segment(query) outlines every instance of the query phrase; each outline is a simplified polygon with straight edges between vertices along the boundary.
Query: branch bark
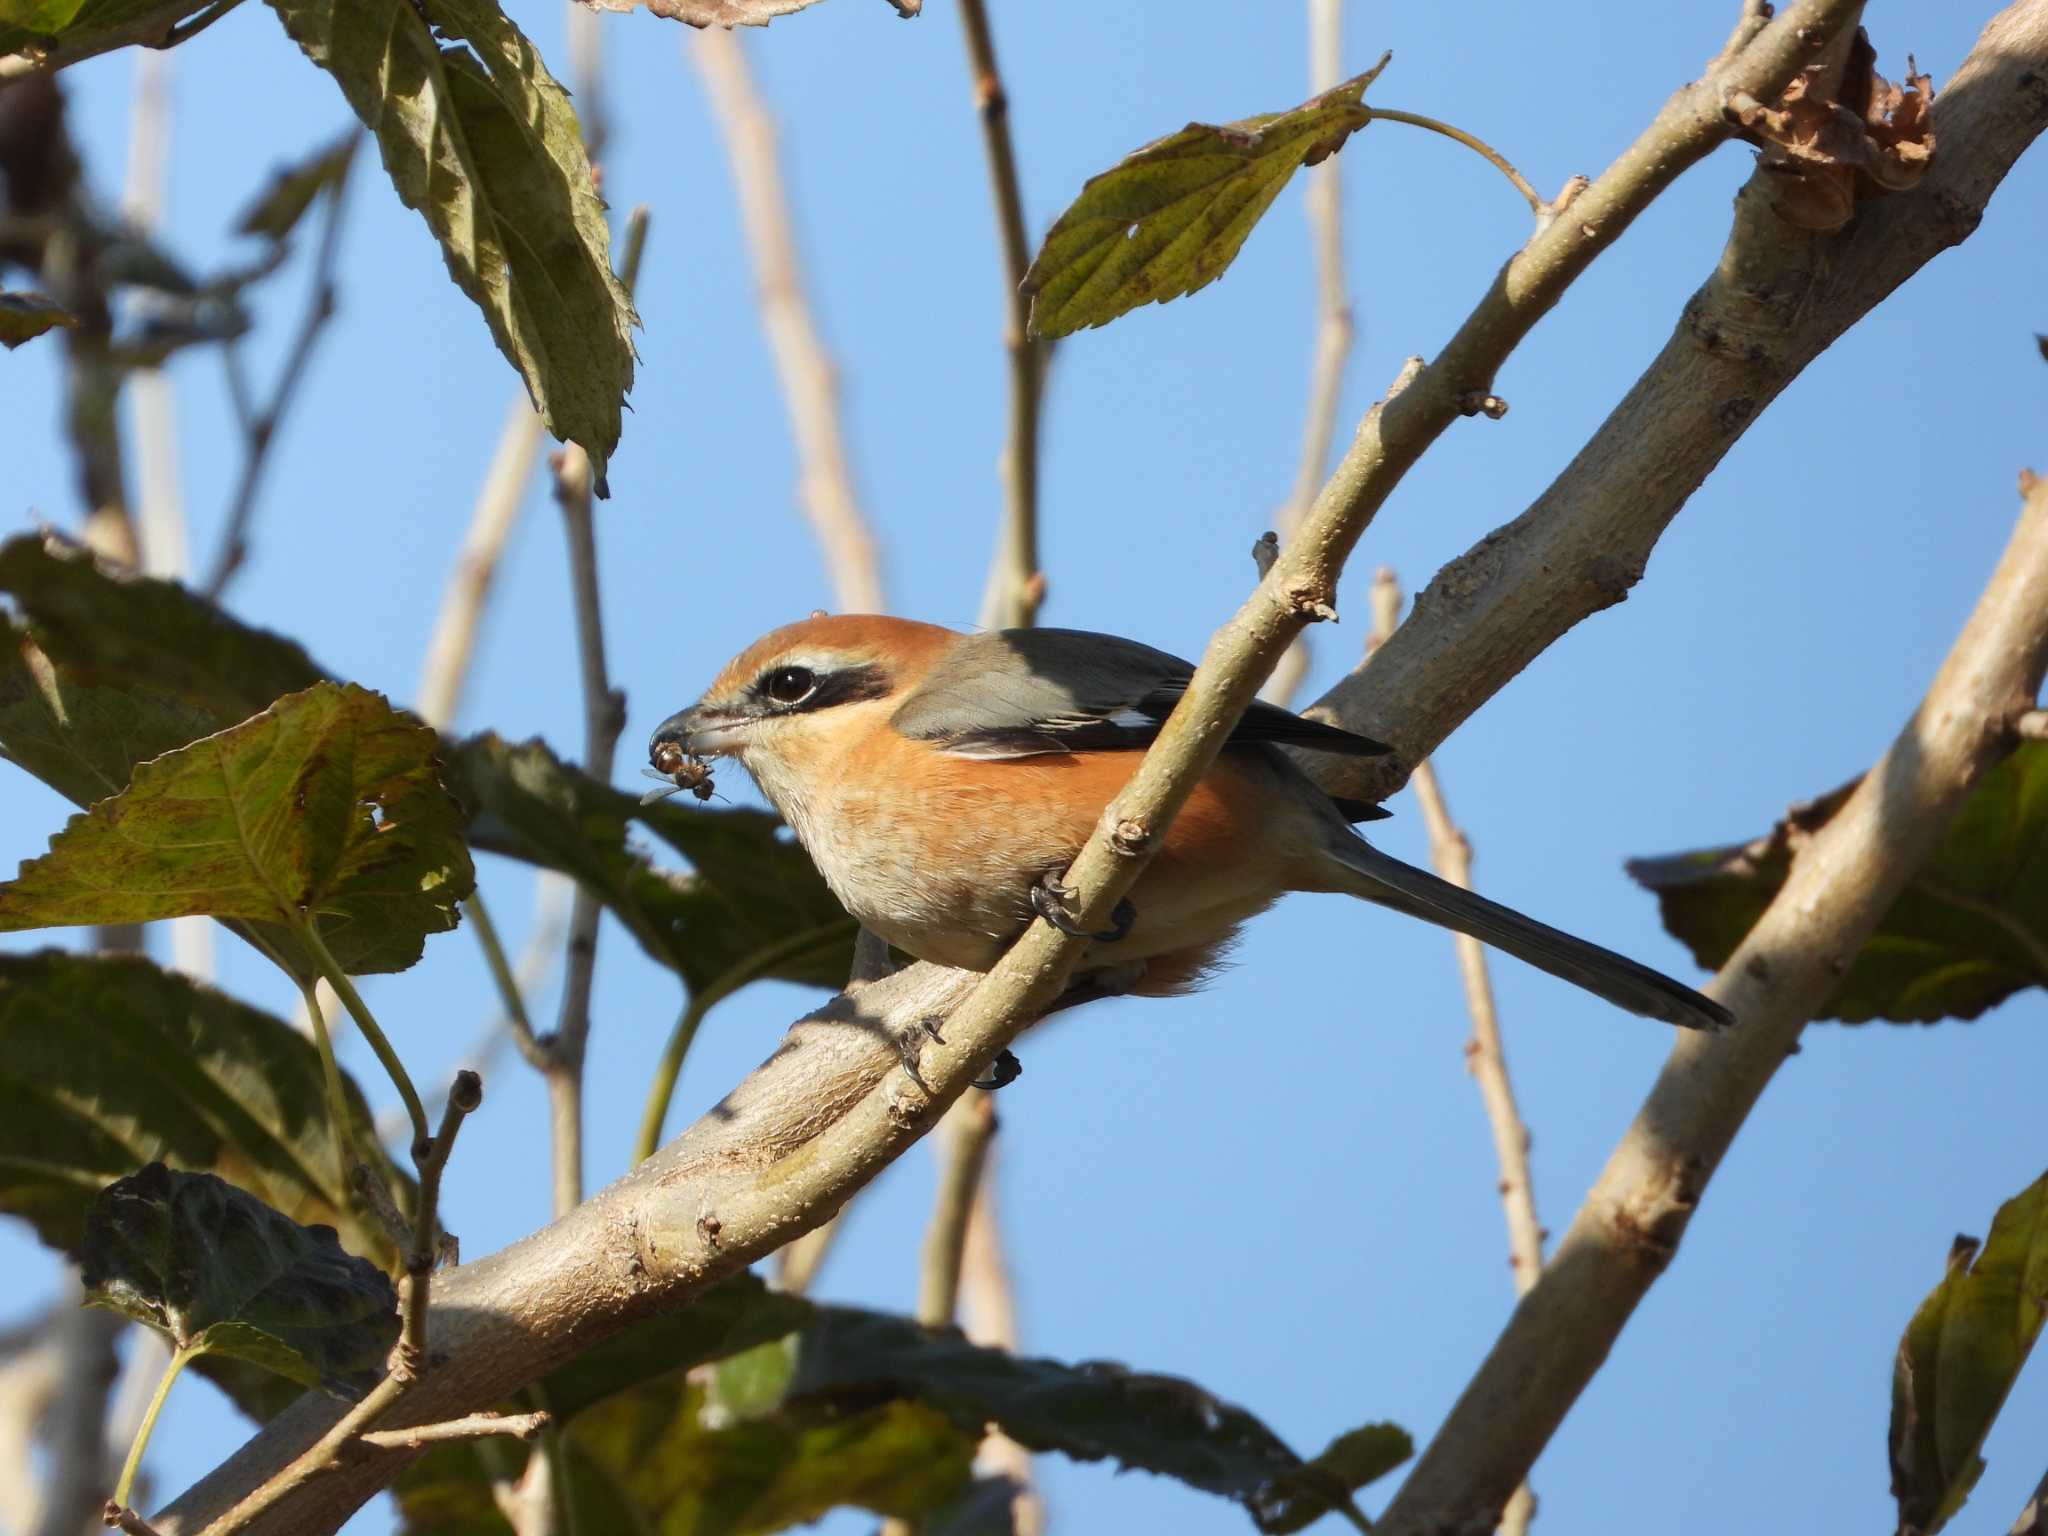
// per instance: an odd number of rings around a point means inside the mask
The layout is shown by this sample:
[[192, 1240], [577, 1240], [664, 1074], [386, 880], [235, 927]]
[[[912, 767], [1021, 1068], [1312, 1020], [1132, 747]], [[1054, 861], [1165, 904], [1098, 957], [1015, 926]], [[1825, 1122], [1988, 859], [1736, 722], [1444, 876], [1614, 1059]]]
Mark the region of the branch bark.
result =
[[[494, 1402], [634, 1319], [684, 1304], [703, 1286], [819, 1223], [914, 1140], [1058, 988], [1071, 958], [1063, 937], [1039, 926], [986, 979], [921, 964], [838, 999], [796, 1026], [773, 1057], [694, 1127], [613, 1187], [512, 1248], [452, 1272], [438, 1289], [436, 1328], [450, 1355], [396, 1411], [397, 1420], [454, 1417]], [[1395, 482], [1585, 266], [1670, 180], [1725, 136], [1720, 103], [1738, 89], [1767, 100], [1853, 8], [1849, 0], [1800, 0], [1668, 105], [1639, 142], [1511, 262], [1443, 356], [1368, 419], [1295, 544], [1276, 562], [1247, 611], [1220, 632], [1204, 670], [1110, 821], [1155, 828], [1199, 775], [1226, 730], [1315, 602], [1324, 600], [1344, 555]], [[331, 1404], [305, 1397], [173, 1506], [166, 1531], [190, 1531], [332, 1420]], [[1406, 694], [1382, 685], [1399, 670], [1374, 662], [1355, 694], [1395, 743], [1436, 742], [1507, 677], [1493, 672], [1485, 689]], [[275, 1511], [265, 1531], [327, 1532], [396, 1473], [405, 1453], [375, 1452]], [[1947, 147], [1954, 158], [1993, 165], [1971, 176], [1979, 206], [2039, 123], [1972, 109], [1968, 94]], [[1087, 897], [1082, 926], [1099, 922], [1118, 894], [1102, 867], [1121, 861], [1100, 836], [1073, 873]], [[1430, 650], [1465, 617], [1441, 600], [1419, 609], [1381, 655], [1410, 638]], [[898, 1041], [942, 1018], [944, 1039], [923, 1048], [918, 1085], [899, 1066]], [[1541, 630], [1554, 620], [1553, 603], [1509, 604], [1507, 623]], [[2024, 67], [1999, 58], [1975, 67], [2002, 76], [2009, 98]], [[1523, 576], [1548, 592], [1570, 578], [1536, 568]], [[1486, 654], [1525, 645], [1518, 635], [1477, 647]], [[1920, 260], [1961, 235], [1926, 244]]]
[[[1865, 204], [1847, 227], [1833, 235], [1801, 234], [1779, 222], [1757, 177], [1739, 194], [1730, 238], [1714, 272], [1690, 300], [1664, 349], [1559, 477], [1524, 513], [1448, 565], [1416, 596], [1410, 618], [1364, 669], [1341, 681], [1308, 712], [1388, 742], [1397, 752], [1372, 760], [1314, 759], [1310, 770], [1334, 792], [1373, 802], [1392, 794], [1449, 733], [1574, 624], [1625, 599], [1669, 522], [1749, 426], [1801, 370], [1924, 265], [1974, 232], [1994, 189], [2048, 123], [2048, 4], [2019, 0], [1993, 17], [1932, 108], [1939, 150], [1917, 189]], [[1558, 223], [1583, 227], [1609, 217], [1597, 185]]]
[[1378, 1525], [1388, 1535], [1492, 1532], [1502, 1505], [1609, 1351], [1637, 1304], [1670, 1262], [1715, 1169], [1744, 1120], [1847, 965], [1935, 846], [1971, 787], [2018, 743], [2010, 724], [2034, 703], [2048, 666], [2048, 481], [2036, 484], [1999, 566], [1921, 706], [1840, 811], [1799, 853], [1779, 894], [1709, 989], [1742, 1023], [1715, 1042], [1678, 1039], [1662, 1073], [1553, 1256]]

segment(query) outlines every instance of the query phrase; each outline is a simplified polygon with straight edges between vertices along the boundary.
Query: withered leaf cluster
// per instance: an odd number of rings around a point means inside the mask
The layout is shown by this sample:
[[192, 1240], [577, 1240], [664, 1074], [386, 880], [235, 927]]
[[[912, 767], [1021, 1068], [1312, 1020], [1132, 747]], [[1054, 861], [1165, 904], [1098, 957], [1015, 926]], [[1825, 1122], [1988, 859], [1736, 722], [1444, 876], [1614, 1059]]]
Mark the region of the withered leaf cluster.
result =
[[1936, 149], [1930, 110], [1935, 97], [1930, 76], [1919, 73], [1910, 55], [1904, 83], [1896, 84], [1875, 72], [1875, 50], [1859, 28], [1832, 96], [1824, 88], [1832, 66], [1818, 63], [1796, 75], [1774, 105], [1739, 100], [1730, 110], [1740, 127], [1738, 136], [1763, 149], [1759, 167], [1771, 176], [1772, 206], [1788, 223], [1805, 230], [1830, 233], [1848, 222], [1859, 199], [1910, 189], [1920, 180]]

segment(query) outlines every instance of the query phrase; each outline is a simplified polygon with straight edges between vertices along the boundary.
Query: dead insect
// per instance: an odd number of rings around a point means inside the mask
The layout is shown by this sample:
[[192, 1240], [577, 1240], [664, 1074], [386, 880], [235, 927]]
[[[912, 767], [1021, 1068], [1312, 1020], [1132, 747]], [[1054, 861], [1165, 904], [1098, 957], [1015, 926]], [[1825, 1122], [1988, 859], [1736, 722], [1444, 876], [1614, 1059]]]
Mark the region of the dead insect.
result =
[[711, 765], [707, 760], [687, 753], [675, 741], [663, 741], [655, 747], [653, 757], [654, 767], [642, 771], [649, 777], [663, 781], [663, 787], [644, 793], [641, 803], [648, 804], [686, 790], [702, 801], [710, 801], [715, 792]]

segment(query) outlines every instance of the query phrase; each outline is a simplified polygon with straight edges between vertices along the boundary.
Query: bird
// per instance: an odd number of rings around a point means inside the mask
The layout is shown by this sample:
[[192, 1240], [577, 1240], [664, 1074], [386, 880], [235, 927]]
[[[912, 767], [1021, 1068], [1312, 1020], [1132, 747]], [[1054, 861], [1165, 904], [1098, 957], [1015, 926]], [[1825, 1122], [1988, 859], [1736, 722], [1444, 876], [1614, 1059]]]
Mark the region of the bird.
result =
[[[1179, 657], [1118, 636], [1054, 627], [967, 632], [887, 615], [817, 615], [766, 634], [728, 663], [696, 703], [662, 721], [649, 742], [657, 777], [713, 757], [735, 759], [781, 815], [847, 912], [900, 951], [945, 966], [986, 972], [1035, 919], [1078, 933], [1062, 877], [1186, 690], [1195, 668]], [[1635, 1014], [1697, 1030], [1732, 1024], [1730, 1011], [1676, 980], [1396, 859], [1366, 842], [1352, 823], [1386, 816], [1382, 808], [1326, 794], [1281, 748], [1289, 746], [1362, 756], [1389, 752], [1384, 744], [1262, 701], [1249, 705], [1106, 930], [1092, 931], [1076, 974], [1106, 991], [1165, 996], [1196, 989], [1217, 970], [1240, 925], [1291, 891], [1344, 893], [1473, 937]]]

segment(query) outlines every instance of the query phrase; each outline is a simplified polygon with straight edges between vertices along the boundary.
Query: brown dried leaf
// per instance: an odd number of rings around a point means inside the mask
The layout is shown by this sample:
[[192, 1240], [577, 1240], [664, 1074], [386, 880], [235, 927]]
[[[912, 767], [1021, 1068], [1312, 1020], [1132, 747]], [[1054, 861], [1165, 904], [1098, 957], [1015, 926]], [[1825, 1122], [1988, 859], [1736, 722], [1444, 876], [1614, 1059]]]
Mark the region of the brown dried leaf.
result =
[[1912, 188], [1924, 173], [1936, 147], [1930, 112], [1934, 97], [1932, 82], [1909, 55], [1909, 73], [1901, 86], [1874, 72], [1875, 52], [1859, 28], [1833, 100], [1818, 94], [1828, 65], [1813, 64], [1790, 82], [1774, 107], [1744, 97], [1730, 105], [1740, 137], [1763, 148], [1759, 167], [1773, 176], [1772, 202], [1779, 215], [1796, 227], [1823, 233], [1839, 229], [1849, 220], [1859, 199]]

